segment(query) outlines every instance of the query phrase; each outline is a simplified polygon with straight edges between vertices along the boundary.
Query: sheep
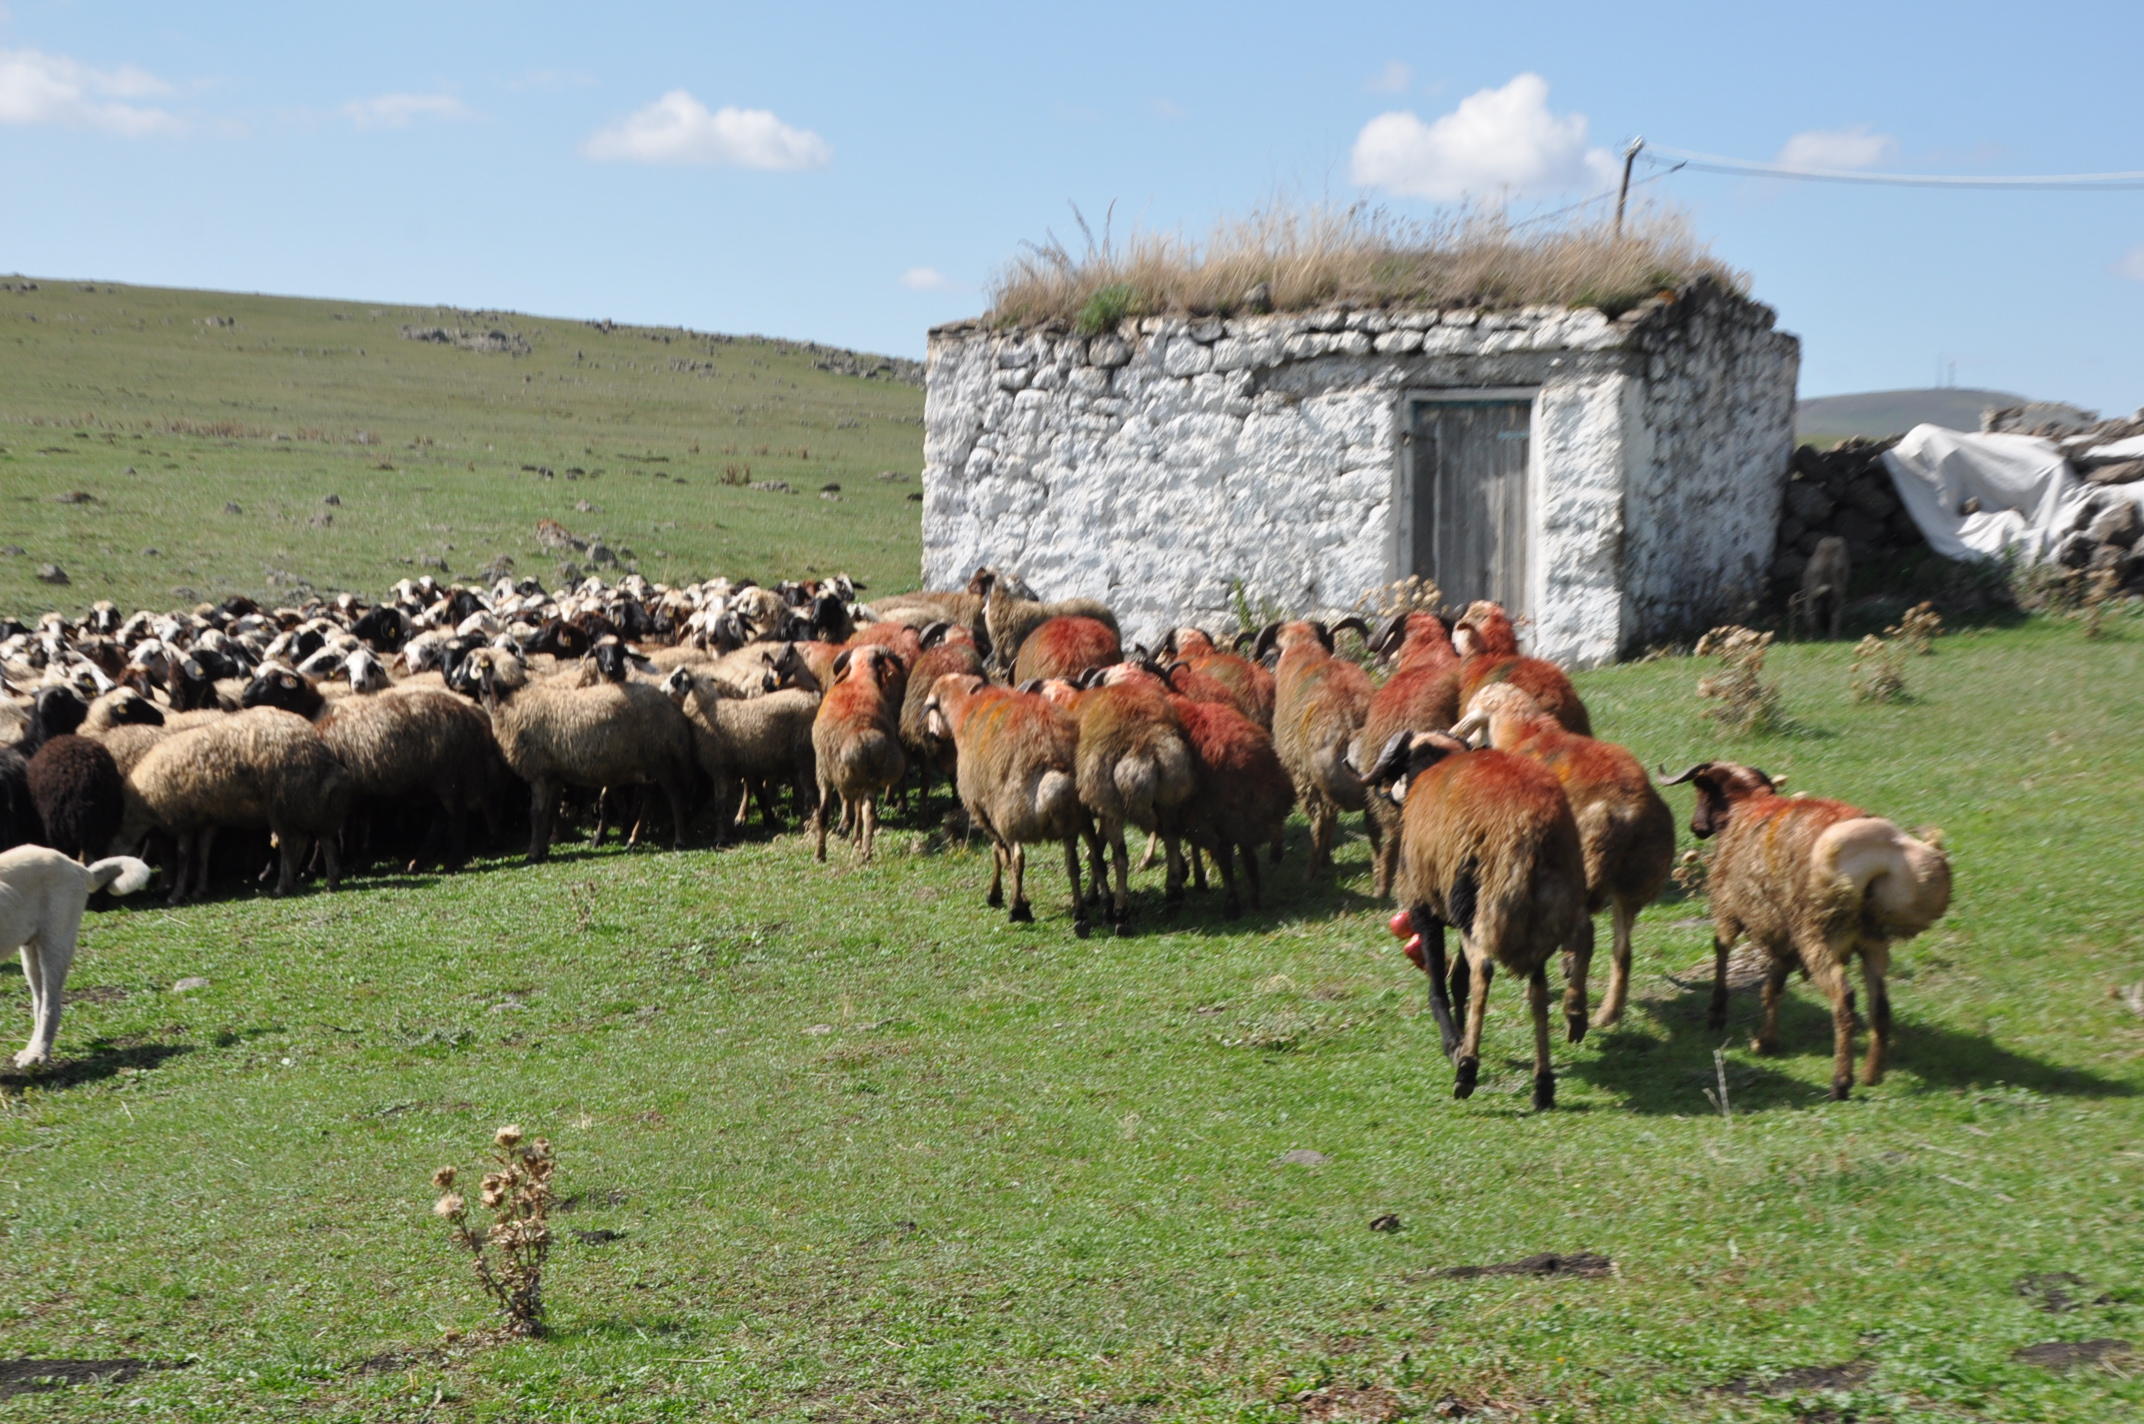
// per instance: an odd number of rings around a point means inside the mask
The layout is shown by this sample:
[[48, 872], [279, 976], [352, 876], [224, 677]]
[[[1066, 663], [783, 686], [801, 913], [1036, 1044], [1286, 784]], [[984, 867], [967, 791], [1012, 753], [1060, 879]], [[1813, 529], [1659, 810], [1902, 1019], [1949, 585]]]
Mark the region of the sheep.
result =
[[[1191, 626], [1173, 630], [1163, 644], [1163, 654], [1181, 660], [1192, 674], [1224, 688], [1238, 710], [1271, 732], [1276, 684], [1272, 672], [1259, 663], [1243, 657], [1239, 653], [1218, 647], [1204, 631]], [[1182, 688], [1184, 695], [1196, 695]]]
[[981, 826], [993, 842], [993, 871], [986, 904], [995, 909], [1005, 904], [1001, 880], [1008, 865], [1012, 872], [1011, 922], [1031, 922], [1034, 916], [1024, 893], [1025, 846], [1051, 840], [1062, 843], [1071, 895], [1074, 934], [1084, 939], [1089, 931], [1086, 903], [1082, 896], [1079, 843], [1093, 833], [1077, 784], [1077, 729], [1069, 715], [1040, 696], [991, 686], [980, 676], [955, 674], [939, 678], [925, 709], [932, 734], [952, 741], [956, 749], [958, 789], [972, 823]]
[[0, 747], [0, 851], [24, 844], [42, 845], [44, 832], [29, 785], [27, 772], [28, 760], [15, 746]]
[[16, 1068], [28, 1068], [51, 1061], [64, 1000], [64, 986], [76, 952], [80, 923], [90, 894], [104, 889], [122, 897], [142, 888], [150, 881], [150, 867], [135, 858], [117, 857], [101, 860], [85, 868], [49, 847], [23, 846], [0, 851], [0, 955], [20, 949], [25, 977], [31, 995], [32, 1035], [25, 1049], [13, 1056]]
[[696, 760], [712, 782], [719, 814], [718, 844], [736, 827], [742, 789], [749, 789], [759, 800], [764, 821], [774, 824], [774, 791], [784, 783], [794, 787], [798, 807], [813, 803], [817, 788], [813, 728], [820, 699], [816, 693], [786, 688], [747, 699], [706, 672], [682, 668], [670, 672], [661, 685], [691, 723]]
[[1768, 959], [1763, 1025], [1752, 1047], [1760, 1054], [1777, 1053], [1779, 1004], [1788, 975], [1798, 966], [1830, 998], [1834, 1028], [1833, 1100], [1847, 1099], [1853, 1077], [1854, 993], [1847, 973], [1859, 958], [1870, 1000], [1870, 1042], [1862, 1080], [1871, 1087], [1883, 1080], [1893, 1019], [1886, 983], [1891, 943], [1915, 938], [1947, 913], [1951, 889], [1950, 861], [1941, 849], [1840, 800], [1778, 796], [1775, 781], [1757, 768], [1729, 762], [1700, 762], [1666, 781], [1668, 785], [1692, 783], [1698, 796], [1690, 828], [1701, 839], [1719, 835], [1706, 886], [1714, 919], [1715, 978], [1708, 1019], [1715, 1032], [1725, 1027], [1728, 1003], [1728, 956], [1737, 938], [1745, 933]]
[[166, 715], [152, 700], [132, 688], [122, 687], [91, 701], [82, 725], [77, 729], [81, 735], [98, 737], [121, 726], [162, 726]]
[[438, 799], [442, 813], [407, 868], [415, 871], [437, 858], [451, 870], [465, 860], [467, 811], [472, 804], [483, 805], [504, 771], [485, 713], [451, 692], [427, 688], [398, 689], [387, 693], [324, 699], [315, 685], [301, 673], [267, 663], [248, 687], [245, 699], [249, 706], [272, 705], [308, 718], [349, 774], [353, 802], [399, 802], [421, 796]]
[[[1400, 732], [1395, 734], [1368, 775], [1402, 808], [1402, 851], [1396, 889], [1395, 929], [1412, 929], [1408, 952], [1429, 976], [1431, 1008], [1448, 1056], [1455, 1056], [1455, 1098], [1466, 1099], [1477, 1087], [1486, 1002], [1496, 966], [1525, 978], [1535, 1037], [1534, 1109], [1552, 1109], [1556, 1090], [1549, 1045], [1547, 963], [1574, 936], [1584, 916], [1586, 878], [1578, 826], [1555, 776], [1533, 760], [1492, 749], [1472, 751], [1445, 733]], [[1460, 930], [1463, 961], [1451, 969], [1448, 1000], [1443, 926]], [[1453, 1000], [1467, 1014], [1463, 1036], [1453, 1027]]]
[[900, 656], [879, 645], [867, 644], [843, 651], [834, 664], [834, 681], [821, 701], [814, 721], [813, 738], [819, 799], [814, 821], [815, 859], [823, 863], [830, 817], [838, 801], [845, 829], [853, 817], [860, 862], [869, 863], [874, 849], [878, 799], [901, 781], [907, 769], [897, 729], [899, 703], [892, 685], [906, 674]]
[[1194, 845], [1211, 853], [1224, 885], [1223, 918], [1235, 918], [1240, 911], [1234, 872], [1234, 855], [1240, 849], [1252, 908], [1263, 908], [1255, 847], [1277, 842], [1295, 799], [1293, 785], [1266, 730], [1232, 705], [1172, 696], [1170, 702], [1190, 746], [1194, 761], [1195, 791], [1179, 808], [1178, 823]]
[[[1261, 658], [1270, 650], [1279, 650], [1274, 711], [1274, 743], [1310, 822], [1311, 849], [1308, 873], [1313, 876], [1330, 867], [1337, 819], [1342, 812], [1365, 809], [1364, 785], [1347, 760], [1353, 740], [1366, 715], [1374, 690], [1364, 670], [1332, 653], [1333, 633], [1352, 626], [1367, 639], [1369, 631], [1360, 618], [1347, 618], [1329, 629], [1320, 622], [1300, 621], [1272, 624], [1260, 633], [1257, 649]], [[1374, 839], [1377, 824], [1369, 821], [1368, 827]]]
[[[1183, 866], [1175, 848], [1176, 812], [1196, 789], [1193, 755], [1164, 685], [1148, 671], [1122, 666], [1109, 669], [1100, 684], [1075, 693], [1067, 705], [1077, 726], [1076, 779], [1080, 799], [1096, 822], [1097, 852], [1105, 843], [1114, 855], [1115, 882], [1109, 917], [1119, 935], [1129, 934], [1128, 859], [1124, 830], [1127, 823], [1156, 834], [1171, 834], [1165, 898], [1172, 903], [1182, 898]], [[1105, 880], [1097, 853], [1094, 879], [1096, 895], [1102, 894]], [[1047, 624], [1023, 648], [1021, 658], [1047, 635]]]
[[1461, 656], [1460, 683], [1461, 706], [1467, 705], [1480, 688], [1492, 682], [1509, 682], [1518, 687], [1569, 730], [1582, 736], [1592, 736], [1589, 713], [1562, 669], [1550, 661], [1520, 656], [1515, 631], [1504, 608], [1490, 600], [1475, 601], [1453, 627], [1453, 641]]
[[990, 646], [988, 656], [994, 671], [1009, 672], [1025, 639], [1036, 629], [1055, 617], [1068, 616], [1089, 617], [1106, 625], [1114, 633], [1122, 634], [1115, 615], [1107, 606], [1095, 600], [1078, 598], [1051, 603], [1017, 597], [1006, 586], [1006, 579], [994, 570], [979, 570], [970, 590], [984, 594], [984, 617]]
[[[1372, 646], [1375, 651], [1394, 656], [1396, 665], [1387, 680], [1372, 696], [1348, 759], [1351, 767], [1360, 768], [1383, 749], [1397, 731], [1446, 731], [1459, 716], [1459, 659], [1442, 620], [1433, 613], [1415, 611], [1396, 616]], [[1379, 832], [1374, 864], [1375, 893], [1380, 899], [1389, 894], [1399, 855], [1399, 808], [1386, 797], [1367, 796], [1366, 813]]]
[[940, 621], [926, 627], [921, 638], [922, 648], [911, 668], [897, 726], [905, 754], [921, 774], [921, 801], [927, 810], [934, 771], [951, 782], [955, 774], [955, 758], [951, 743], [929, 734], [924, 711], [938, 678], [952, 673], [982, 675], [985, 667], [971, 631], [963, 625]]
[[266, 828], [281, 851], [281, 871], [275, 894], [291, 894], [310, 843], [317, 838], [325, 861], [329, 890], [339, 889], [341, 866], [337, 839], [348, 811], [350, 776], [306, 719], [276, 707], [256, 707], [165, 736], [128, 773], [130, 823], [137, 814], [171, 834], [177, 846], [177, 868], [170, 902], [176, 904], [206, 891], [210, 854], [217, 831], [224, 827]]
[[1803, 571], [1797, 610], [1790, 610], [1807, 619], [1812, 627], [1827, 625], [1830, 639], [1838, 639], [1851, 573], [1851, 561], [1847, 541], [1837, 534], [1821, 538]]
[[41, 830], [35, 840], [85, 862], [91, 853], [106, 849], [120, 828], [124, 805], [124, 783], [110, 753], [100, 743], [75, 733], [86, 721], [89, 709], [70, 686], [50, 686], [38, 692], [28, 734], [15, 750], [27, 756], [22, 775]]
[[1011, 677], [1015, 686], [1050, 677], [1076, 681], [1087, 669], [1106, 667], [1122, 660], [1122, 648], [1116, 627], [1092, 618], [1077, 615], [1052, 618], [1035, 627], [1019, 647]]
[[1672, 813], [1653, 786], [1641, 761], [1620, 745], [1571, 734], [1516, 685], [1497, 682], [1478, 691], [1452, 735], [1464, 741], [1481, 734], [1496, 749], [1530, 757], [1550, 769], [1564, 789], [1580, 831], [1587, 883], [1586, 916], [1566, 962], [1566, 1019], [1570, 1042], [1580, 1042], [1587, 1026], [1587, 977], [1593, 950], [1593, 918], [1605, 908], [1612, 910], [1613, 956], [1608, 987], [1591, 1026], [1605, 1029], [1619, 1021], [1628, 997], [1634, 919], [1659, 894], [1672, 868], [1675, 839]]
[[672, 848], [680, 848], [688, 820], [685, 795], [693, 770], [692, 735], [683, 714], [662, 690], [646, 682], [601, 683], [584, 689], [562, 686], [559, 681], [514, 684], [525, 676], [516, 659], [487, 648], [472, 654], [463, 681], [477, 681], [495, 740], [509, 768], [531, 787], [531, 837], [528, 862], [548, 860], [561, 796], [567, 785], [599, 791], [608, 786], [653, 785], [665, 792], [673, 822]]

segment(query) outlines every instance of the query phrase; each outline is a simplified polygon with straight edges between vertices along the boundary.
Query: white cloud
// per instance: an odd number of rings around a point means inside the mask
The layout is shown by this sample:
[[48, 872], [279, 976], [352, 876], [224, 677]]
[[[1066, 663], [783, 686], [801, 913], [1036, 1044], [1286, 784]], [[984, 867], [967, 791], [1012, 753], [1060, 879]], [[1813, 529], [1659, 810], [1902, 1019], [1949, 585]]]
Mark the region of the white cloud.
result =
[[1787, 167], [1845, 170], [1866, 168], [1888, 157], [1896, 148], [1895, 140], [1887, 135], [1870, 133], [1865, 125], [1833, 131], [1806, 131], [1792, 136], [1779, 152], [1776, 162]]
[[583, 153], [596, 160], [667, 164], [731, 165], [769, 170], [790, 170], [824, 167], [832, 160], [832, 149], [818, 134], [784, 124], [772, 112], [727, 106], [712, 112], [686, 91], [675, 90], [621, 122], [592, 136], [583, 146]]
[[1412, 67], [1402, 61], [1394, 60], [1387, 63], [1382, 70], [1365, 81], [1364, 85], [1365, 91], [1393, 93], [1403, 92], [1411, 86], [1413, 78]]
[[911, 268], [900, 276], [899, 282], [902, 287], [912, 291], [938, 292], [952, 290], [955, 285], [949, 278], [935, 269], [927, 266]]
[[1352, 178], [1355, 183], [1437, 201], [1534, 197], [1607, 184], [1620, 170], [1606, 150], [1586, 148], [1587, 120], [1582, 114], [1553, 115], [1547, 107], [1548, 83], [1537, 74], [1522, 73], [1500, 89], [1485, 89], [1463, 99], [1454, 111], [1427, 125], [1410, 111], [1389, 112], [1372, 119], [1359, 133], [1352, 151]]
[[177, 129], [180, 123], [165, 110], [117, 101], [172, 93], [170, 85], [131, 65], [108, 71], [95, 70], [64, 56], [49, 55], [36, 50], [0, 49], [0, 124], [54, 124], [91, 128], [130, 137]]
[[461, 119], [472, 117], [472, 111], [456, 97], [443, 94], [391, 93], [343, 104], [342, 111], [360, 129], [407, 127], [416, 118]]
[[2117, 275], [2137, 281], [2144, 281], [2144, 243], [2133, 247], [2113, 265], [2112, 271]]

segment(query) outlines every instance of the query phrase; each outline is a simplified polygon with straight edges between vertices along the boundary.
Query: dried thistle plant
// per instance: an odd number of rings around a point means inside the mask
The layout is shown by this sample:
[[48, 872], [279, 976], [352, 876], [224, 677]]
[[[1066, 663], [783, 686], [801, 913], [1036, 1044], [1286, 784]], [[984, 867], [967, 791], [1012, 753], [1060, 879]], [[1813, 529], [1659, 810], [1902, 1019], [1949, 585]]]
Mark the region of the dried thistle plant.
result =
[[1355, 612], [1383, 620], [1414, 612], [1439, 613], [1444, 603], [1442, 592], [1434, 581], [1419, 575], [1410, 575], [1405, 578], [1373, 588], [1356, 601]]
[[455, 1242], [469, 1254], [480, 1285], [506, 1316], [508, 1335], [532, 1338], [543, 1334], [542, 1276], [552, 1238], [548, 1223], [555, 1159], [548, 1141], [540, 1137], [527, 1141], [518, 1125], [498, 1128], [489, 1155], [492, 1166], [481, 1178], [478, 1204], [492, 1219], [480, 1229], [464, 1196], [454, 1190], [459, 1169], [449, 1164], [432, 1175], [432, 1185], [443, 1192], [433, 1205], [434, 1214], [449, 1223]]
[[1886, 630], [1886, 638], [1904, 642], [1914, 655], [1923, 656], [1933, 654], [1935, 640], [1944, 633], [1942, 618], [1931, 602], [1923, 602], [1908, 610], [1903, 616], [1899, 624]]
[[1898, 700], [1905, 695], [1904, 644], [1871, 634], [1864, 637], [1856, 646], [1854, 659], [1849, 670], [1849, 687], [1855, 700], [1882, 703]]
[[1701, 898], [1705, 895], [1709, 874], [1709, 859], [1701, 850], [1691, 849], [1684, 852], [1672, 871], [1672, 880], [1689, 900]]
[[2086, 575], [2082, 596], [2082, 604], [2079, 615], [2085, 637], [2089, 639], [2104, 637], [2106, 617], [2113, 603], [2119, 578], [2113, 569], [2104, 569]]
[[1701, 638], [1695, 650], [1697, 657], [1718, 659], [1722, 670], [1700, 678], [1696, 691], [1700, 698], [1715, 702], [1703, 715], [1732, 730], [1746, 732], [1771, 730], [1781, 723], [1779, 684], [1762, 680], [1764, 663], [1775, 634], [1732, 625], [1713, 629]]

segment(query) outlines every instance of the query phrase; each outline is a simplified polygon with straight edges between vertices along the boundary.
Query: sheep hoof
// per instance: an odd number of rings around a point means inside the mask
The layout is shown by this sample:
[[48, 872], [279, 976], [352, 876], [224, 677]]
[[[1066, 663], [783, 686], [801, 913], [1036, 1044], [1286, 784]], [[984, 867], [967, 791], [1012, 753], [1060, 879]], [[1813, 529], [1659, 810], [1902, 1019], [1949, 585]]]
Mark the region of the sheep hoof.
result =
[[1127, 938], [1131, 936], [1132, 930], [1129, 919], [1125, 917], [1117, 920], [1114, 926], [1114, 934], [1120, 938]]
[[1588, 1028], [1588, 1019], [1581, 1013], [1570, 1013], [1566, 1015], [1568, 1041], [1573, 1044], [1582, 1043]]
[[986, 897], [986, 906], [993, 909], [1003, 908], [1004, 902], [1001, 890], [993, 889]]
[[[1596, 1029], [1607, 1029], [1619, 1022], [1621, 1015], [1620, 1011], [1612, 1012], [1604, 1008], [1596, 1014], [1591, 1021], [1591, 1026]], [[1720, 1025], [1711, 1026], [1716, 1030]]]
[[13, 1063], [17, 1068], [26, 1069], [42, 1065], [49, 1062], [49, 1054], [26, 1049], [13, 1055]]
[[1464, 1100], [1471, 1097], [1477, 1087], [1479, 1067], [1478, 1059], [1469, 1058], [1458, 1061], [1457, 1068], [1454, 1095], [1456, 1099]]
[[1834, 1080], [1831, 1086], [1831, 1100], [1836, 1101], [1846, 1101], [1850, 1098], [1851, 1078], [1840, 1078]]
[[1777, 1051], [1777, 1043], [1760, 1037], [1751, 1041], [1750, 1050], [1753, 1054], [1761, 1056], [1773, 1056]]
[[1032, 923], [1034, 918], [1031, 907], [1025, 902], [1015, 903], [1009, 913], [1009, 921], [1015, 923]]
[[1535, 1111], [1553, 1110], [1555, 1103], [1555, 1075], [1551, 1072], [1544, 1072], [1536, 1075], [1533, 1089], [1532, 1105]]
[[1089, 922], [1084, 919], [1076, 919], [1073, 924], [1073, 931], [1076, 937], [1084, 940], [1089, 937], [1091, 928]]

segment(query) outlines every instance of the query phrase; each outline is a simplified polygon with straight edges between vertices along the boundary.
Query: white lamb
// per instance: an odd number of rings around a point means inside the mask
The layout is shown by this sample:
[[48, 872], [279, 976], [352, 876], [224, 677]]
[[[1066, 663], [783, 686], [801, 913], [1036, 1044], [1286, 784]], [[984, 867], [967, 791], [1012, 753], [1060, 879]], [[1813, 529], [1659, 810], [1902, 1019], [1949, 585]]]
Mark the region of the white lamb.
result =
[[13, 1056], [16, 1067], [25, 1068], [50, 1061], [61, 1013], [63, 987], [75, 955], [80, 922], [90, 893], [108, 887], [114, 895], [127, 895], [146, 886], [151, 876], [150, 867], [136, 858], [120, 856], [98, 861], [86, 868], [53, 849], [23, 845], [0, 853], [0, 956], [19, 948], [32, 1000], [33, 1032], [27, 1048]]

